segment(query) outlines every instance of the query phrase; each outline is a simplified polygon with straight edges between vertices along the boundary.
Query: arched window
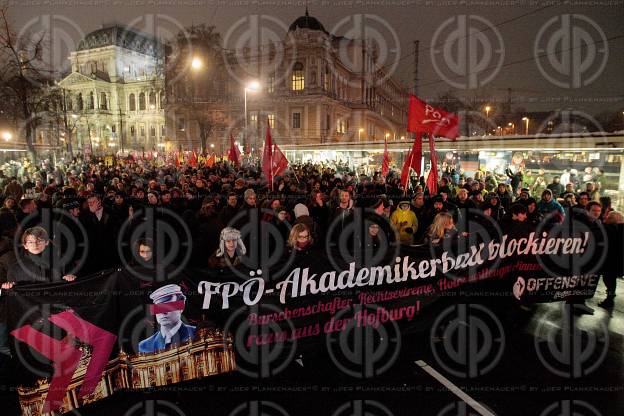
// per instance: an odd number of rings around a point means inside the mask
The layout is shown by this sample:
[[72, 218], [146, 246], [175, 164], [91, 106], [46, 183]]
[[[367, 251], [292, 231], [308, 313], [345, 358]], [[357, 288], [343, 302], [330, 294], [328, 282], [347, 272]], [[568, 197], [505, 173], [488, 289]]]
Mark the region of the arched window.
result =
[[77, 106], [79, 111], [83, 111], [84, 107], [83, 98], [82, 93], [79, 93], [77, 97]]
[[155, 109], [156, 107], [157, 102], [156, 101], [156, 93], [153, 91], [151, 91], [149, 95], [149, 101], [150, 109]]
[[131, 93], [129, 96], [129, 111], [136, 111], [136, 101], [135, 94]]
[[73, 109], [73, 102], [71, 98], [72, 97], [67, 97], [65, 104], [66, 110], [67, 111], [72, 111]]
[[95, 107], [95, 97], [93, 91], [91, 91], [89, 95], [89, 98], [88, 109], [93, 110]]
[[303, 90], [305, 86], [304, 67], [302, 63], [296, 62], [293, 67], [292, 74], [292, 91], [298, 91]]
[[106, 93], [105, 92], [101, 92], [100, 97], [100, 109], [107, 110], [108, 108], [107, 104], [107, 100]]
[[160, 109], [164, 109], [165, 99], [165, 94], [164, 90], [163, 90], [159, 92], [159, 107]]
[[139, 96], [139, 110], [145, 110], [146, 108], [146, 97], [144, 92], [141, 92]]

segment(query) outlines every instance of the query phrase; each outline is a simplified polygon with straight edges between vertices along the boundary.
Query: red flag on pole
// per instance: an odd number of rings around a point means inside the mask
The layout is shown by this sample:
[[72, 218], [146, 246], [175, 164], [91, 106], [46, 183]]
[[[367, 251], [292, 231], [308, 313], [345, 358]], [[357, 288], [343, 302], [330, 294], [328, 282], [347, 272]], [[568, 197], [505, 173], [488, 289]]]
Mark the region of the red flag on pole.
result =
[[455, 140], [459, 135], [459, 118], [456, 114], [447, 112], [443, 110], [433, 107], [417, 98], [417, 97], [410, 94], [407, 131], [417, 133], [427, 133], [431, 136], [440, 136]]
[[216, 159], [216, 157], [214, 153], [212, 154], [211, 154], [209, 158], [206, 160], [205, 165], [211, 168], [214, 166]]
[[197, 168], [198, 162], [197, 156], [194, 150], [192, 153], [189, 159], [189, 165], [194, 168]]
[[270, 125], [267, 119], [267, 124], [265, 142], [263, 153], [262, 164], [262, 170], [264, 174], [272, 191], [273, 187], [272, 162], [273, 147], [271, 134], [270, 129]]
[[426, 185], [429, 190], [430, 195], [437, 195], [438, 179], [438, 165], [437, 154], [435, 148], [435, 143], [433, 138], [430, 134], [429, 139], [429, 145], [431, 164], [431, 169], [426, 182]]
[[408, 189], [406, 187], [408, 182], [409, 176], [409, 172], [411, 164], [412, 152], [410, 151], [409, 150], [402, 169], [401, 178], [400, 182], [404, 189]]
[[389, 155], [387, 147], [387, 140], [384, 140], [384, 149], [382, 167], [382, 177], [386, 177], [389, 172], [389, 164], [390, 160], [389, 159]]
[[407, 157], [404, 164], [401, 177], [401, 183], [404, 187], [405, 190], [407, 187], [409, 176], [409, 169], [413, 169], [419, 177], [421, 173], [422, 145], [421, 133], [416, 133], [412, 148]]
[[230, 148], [227, 155], [230, 162], [234, 164], [237, 167], [241, 166], [240, 165], [240, 151], [234, 140], [234, 139], [231, 133], [230, 136]]
[[277, 144], [274, 144], [272, 159], [272, 177], [279, 176], [288, 166], [288, 161], [286, 157]]

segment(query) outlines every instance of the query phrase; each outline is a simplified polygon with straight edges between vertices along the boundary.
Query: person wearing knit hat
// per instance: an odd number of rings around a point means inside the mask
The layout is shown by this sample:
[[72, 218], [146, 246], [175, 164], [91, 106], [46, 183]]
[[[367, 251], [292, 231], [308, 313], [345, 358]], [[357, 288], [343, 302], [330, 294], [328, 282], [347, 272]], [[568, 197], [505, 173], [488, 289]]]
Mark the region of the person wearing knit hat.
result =
[[149, 296], [153, 303], [150, 309], [155, 316], [159, 326], [159, 331], [148, 338], [139, 342], [139, 353], [150, 353], [176, 346], [193, 339], [195, 336], [196, 327], [185, 324], [182, 320], [182, 313], [184, 309], [186, 297], [182, 292], [180, 286], [175, 284], [169, 284], [155, 290]]
[[305, 216], [309, 216], [310, 215], [308, 207], [302, 203], [299, 203], [295, 205], [294, 210], [295, 218], [298, 218], [305, 215]]
[[238, 266], [241, 262], [241, 258], [246, 252], [246, 248], [242, 240], [240, 231], [232, 227], [226, 227], [221, 231], [219, 243], [219, 247], [209, 259], [208, 263], [208, 267], [214, 269], [223, 269], [229, 266]]

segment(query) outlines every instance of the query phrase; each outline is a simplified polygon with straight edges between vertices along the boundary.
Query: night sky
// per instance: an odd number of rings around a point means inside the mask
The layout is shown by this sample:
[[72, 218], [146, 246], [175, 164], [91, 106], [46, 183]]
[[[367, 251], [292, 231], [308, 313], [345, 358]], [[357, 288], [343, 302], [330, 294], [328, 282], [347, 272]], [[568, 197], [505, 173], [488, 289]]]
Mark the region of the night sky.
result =
[[[330, 33], [347, 36], [363, 32], [378, 40], [386, 57], [380, 64], [392, 67], [395, 75], [411, 87], [413, 78], [413, 40], [420, 40], [420, 96], [430, 99], [448, 91], [496, 106], [507, 99], [507, 88], [513, 88], [514, 108], [523, 107], [529, 111], [572, 109], [593, 114], [606, 110], [624, 111], [624, 1], [574, 2], [574, 7], [558, 2], [547, 2], [555, 5], [544, 9], [546, 2], [483, 1], [474, 6], [465, 6], [466, 2], [397, 1], [308, 1], [310, 15], [317, 17]], [[10, 7], [15, 29], [37, 31], [48, 28], [54, 46], [50, 53], [52, 61], [67, 64], [64, 58], [81, 36], [108, 23], [131, 23], [135, 28], [166, 38], [180, 27], [204, 22], [215, 25], [222, 35], [232, 40], [225, 47], [232, 47], [250, 32], [250, 15], [259, 15], [259, 24], [265, 31], [257, 30], [249, 36], [259, 43], [272, 36], [283, 36], [288, 26], [305, 11], [305, 1], [203, 1], [199, 0], [127, 1], [27, 1], [19, 0]], [[542, 70], [533, 57], [541, 55]]]

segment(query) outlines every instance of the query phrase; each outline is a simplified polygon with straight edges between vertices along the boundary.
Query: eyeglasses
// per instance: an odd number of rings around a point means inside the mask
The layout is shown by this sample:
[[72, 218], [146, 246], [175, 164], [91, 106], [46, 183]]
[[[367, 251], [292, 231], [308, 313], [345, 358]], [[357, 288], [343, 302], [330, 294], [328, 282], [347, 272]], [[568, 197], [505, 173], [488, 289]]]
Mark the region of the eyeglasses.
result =
[[311, 237], [307, 234], [305, 235], [299, 234], [297, 237], [298, 240], [306, 240], [310, 238]]
[[23, 243], [26, 245], [31, 245], [29, 246], [36, 245], [44, 244], [46, 241], [47, 240], [38, 238], [34, 240], [27, 240]]

